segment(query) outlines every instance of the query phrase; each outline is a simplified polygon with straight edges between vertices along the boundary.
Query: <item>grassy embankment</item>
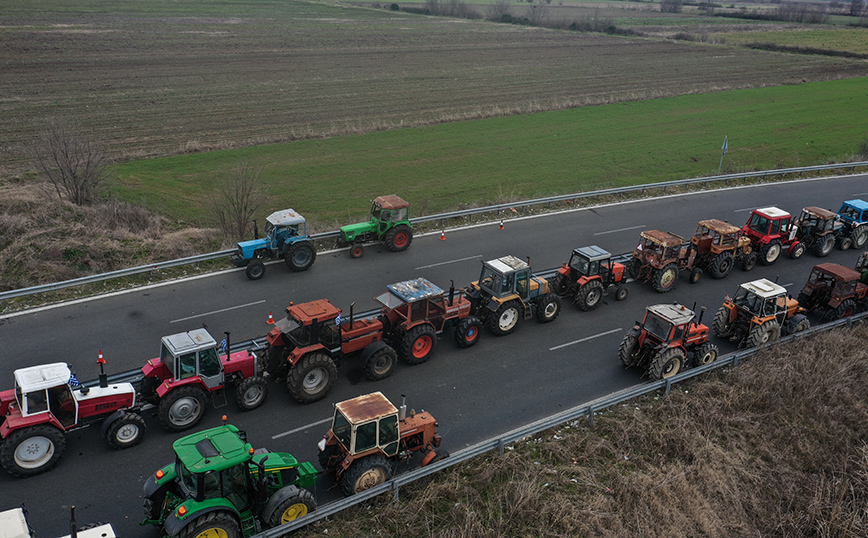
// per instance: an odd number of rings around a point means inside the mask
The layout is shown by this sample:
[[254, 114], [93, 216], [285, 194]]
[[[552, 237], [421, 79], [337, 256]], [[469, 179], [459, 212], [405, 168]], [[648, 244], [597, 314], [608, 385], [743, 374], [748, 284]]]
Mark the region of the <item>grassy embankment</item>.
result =
[[670, 396], [648, 396], [605, 411], [595, 418], [593, 430], [582, 420], [550, 430], [515, 444], [501, 456], [495, 453], [474, 459], [402, 489], [397, 503], [388, 496], [343, 513], [298, 535], [338, 538], [362, 536], [399, 537], [414, 535], [461, 538], [514, 537], [827, 537], [856, 538], [868, 535], [868, 353], [868, 328], [861, 326], [770, 349], [742, 364], [676, 386]]

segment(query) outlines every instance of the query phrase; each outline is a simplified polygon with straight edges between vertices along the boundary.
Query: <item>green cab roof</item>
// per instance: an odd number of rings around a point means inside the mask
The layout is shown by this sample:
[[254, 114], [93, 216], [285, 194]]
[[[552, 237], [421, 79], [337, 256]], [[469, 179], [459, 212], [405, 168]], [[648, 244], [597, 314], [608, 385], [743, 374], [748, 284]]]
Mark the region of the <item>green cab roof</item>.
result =
[[200, 473], [208, 471], [217, 471], [233, 467], [250, 460], [252, 446], [240, 438], [237, 427], [230, 425], [224, 425], [189, 435], [178, 440], [173, 443], [173, 449], [181, 462], [191, 473]]

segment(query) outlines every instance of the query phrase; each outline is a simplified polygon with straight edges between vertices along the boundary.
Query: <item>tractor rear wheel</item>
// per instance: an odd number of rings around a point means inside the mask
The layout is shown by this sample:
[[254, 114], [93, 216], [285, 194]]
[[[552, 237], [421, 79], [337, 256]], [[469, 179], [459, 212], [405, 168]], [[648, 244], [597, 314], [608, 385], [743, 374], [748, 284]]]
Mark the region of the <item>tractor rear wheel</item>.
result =
[[397, 252], [406, 250], [411, 244], [413, 235], [410, 227], [404, 224], [402, 224], [392, 228], [387, 232], [384, 240], [390, 251]]
[[679, 348], [667, 348], [658, 353], [652, 361], [649, 370], [649, 374], [652, 380], [658, 380], [670, 378], [678, 374], [681, 370], [685, 361], [685, 354], [683, 350]]
[[146, 424], [144, 418], [139, 414], [130, 412], [126, 412], [123, 416], [111, 423], [106, 432], [106, 440], [111, 447], [117, 449], [125, 449], [137, 445], [143, 440], [146, 428]]
[[839, 250], [846, 250], [850, 248], [853, 244], [852, 240], [849, 236], [845, 236], [841, 235], [843, 236], [838, 236], [836, 240], [836, 244]]
[[833, 249], [835, 240], [833, 234], [828, 234], [819, 238], [818, 238], [814, 245], [813, 249], [813, 253], [818, 257], [824, 257], [828, 255]]
[[759, 325], [754, 326], [750, 331], [746, 340], [745, 345], [747, 348], [758, 347], [764, 344], [778, 340], [781, 334], [781, 329], [775, 320], [771, 320]]
[[240, 538], [241, 534], [239, 522], [232, 514], [226, 511], [212, 511], [199, 516], [188, 524], [177, 534], [177, 538]]
[[362, 366], [368, 379], [372, 381], [378, 381], [389, 377], [393, 371], [397, 361], [397, 354], [393, 348], [387, 345], [382, 345], [384, 346], [371, 353], [369, 357], [362, 357]]
[[159, 401], [158, 408], [158, 416], [161, 423], [166, 430], [173, 432], [179, 432], [191, 428], [200, 421], [204, 414], [207, 397], [203, 389], [195, 386], [182, 386], [172, 390]]
[[310, 268], [313, 264], [316, 258], [316, 250], [311, 242], [306, 241], [293, 244], [288, 250], [285, 257], [285, 262], [288, 268], [294, 272], [301, 272]]
[[581, 310], [586, 311], [590, 311], [596, 308], [601, 301], [603, 294], [603, 289], [602, 284], [598, 281], [594, 280], [587, 283], [580, 288], [576, 295], [576, 303]]
[[726, 251], [720, 254], [713, 259], [709, 267], [709, 272], [712, 278], [719, 279], [725, 278], [733, 268], [734, 260], [732, 252]]
[[268, 514], [264, 514], [264, 518], [266, 525], [270, 528], [292, 521], [305, 515], [315, 510], [317, 505], [313, 495], [310, 491], [294, 486], [286, 486], [295, 490], [295, 493], [280, 501]]
[[763, 265], [772, 265], [779, 257], [782, 250], [782, 246], [779, 240], [775, 239], [761, 246], [758, 253], [758, 261]]
[[42, 424], [12, 431], [0, 444], [0, 462], [6, 471], [15, 476], [22, 477], [32, 476], [50, 470], [59, 462], [65, 450], [65, 438], [63, 433], [59, 428], [46, 424]]
[[411, 365], [417, 365], [423, 363], [429, 359], [432, 355], [437, 342], [436, 332], [432, 326], [427, 324], [422, 324], [414, 327], [404, 335], [401, 341], [400, 350], [401, 358], [407, 363]]
[[664, 267], [656, 271], [652, 282], [652, 286], [658, 293], [664, 293], [674, 289], [678, 278], [678, 269], [677, 264], [673, 262], [668, 264]]
[[469, 316], [461, 321], [455, 330], [455, 338], [459, 347], [468, 348], [474, 345], [478, 342], [482, 325], [481, 321], [474, 316]]
[[734, 327], [734, 322], [730, 320], [730, 310], [723, 306], [721, 306], [715, 314], [712, 325], [715, 335], [721, 338], [726, 338], [732, 335]]
[[361, 492], [386, 482], [392, 476], [392, 470], [387, 459], [379, 453], [359, 459], [353, 462], [341, 479], [341, 486], [343, 491], [346, 496]]
[[247, 411], [252, 410], [258, 407], [265, 401], [268, 391], [268, 385], [266, 379], [262, 376], [254, 376], [245, 379], [235, 387], [235, 401], [241, 411]]
[[295, 400], [301, 403], [312, 403], [325, 397], [335, 383], [337, 375], [337, 368], [331, 357], [324, 353], [316, 352], [303, 356], [291, 369], [287, 379], [287, 388]]
[[636, 364], [641, 354], [641, 348], [638, 340], [640, 332], [635, 328], [626, 334], [619, 346], [618, 351], [619, 358], [625, 367], [632, 367]]
[[715, 361], [719, 355], [719, 348], [715, 344], [709, 343], [705, 343], [695, 351], [693, 359], [694, 366], [700, 366], [709, 364]]
[[852, 247], [856, 249], [862, 248], [868, 241], [868, 225], [864, 225], [852, 231], [850, 235], [852, 242]]
[[535, 305], [536, 315], [537, 320], [541, 323], [548, 323], [554, 320], [559, 315], [560, 309], [560, 299], [556, 294], [549, 293], [542, 297]]
[[856, 303], [851, 299], [846, 299], [834, 310], [831, 312], [830, 321], [840, 319], [851, 316], [856, 312]]
[[642, 271], [643, 265], [643, 261], [638, 258], [633, 258], [630, 262], [628, 270], [630, 277], [634, 279], [639, 279]]
[[495, 335], [500, 336], [506, 335], [514, 331], [520, 319], [520, 311], [521, 307], [518, 301], [510, 301], [501, 305], [496, 312], [488, 317], [487, 322], [488, 326]]
[[256, 259], [249, 262], [245, 269], [245, 274], [249, 280], [256, 280], [260, 279], [264, 276], [265, 272], [265, 266], [261, 260]]

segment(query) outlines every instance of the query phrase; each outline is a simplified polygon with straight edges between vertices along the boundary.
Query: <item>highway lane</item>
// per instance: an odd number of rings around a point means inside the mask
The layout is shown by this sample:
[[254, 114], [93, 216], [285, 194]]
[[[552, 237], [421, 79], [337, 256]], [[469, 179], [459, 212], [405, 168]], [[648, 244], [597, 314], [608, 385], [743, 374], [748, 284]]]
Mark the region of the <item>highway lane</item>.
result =
[[[233, 339], [255, 336], [265, 329], [262, 312], [279, 311], [288, 299], [273, 300], [253, 292], [260, 283], [284, 287], [284, 296], [321, 297], [323, 289], [302, 289], [300, 281], [315, 281], [317, 287], [334, 280], [326, 295], [345, 308], [342, 292], [355, 299], [360, 310], [374, 305], [370, 298], [387, 283], [422, 275], [446, 287], [450, 278], [462, 285], [478, 275], [479, 261], [510, 252], [520, 256], [530, 254], [535, 267], [548, 269], [566, 260], [571, 248], [595, 242], [617, 253], [632, 249], [640, 226], [656, 227], [689, 236], [699, 219], [714, 217], [741, 224], [752, 206], [777, 205], [796, 213], [804, 204], [831, 207], [866, 190], [864, 177], [717, 192], [627, 204], [522, 221], [508, 221], [503, 232], [491, 225], [448, 234], [445, 242], [436, 235], [417, 239], [406, 254], [367, 252], [363, 259], [349, 261], [345, 253], [323, 256], [310, 272], [300, 275], [280, 274], [280, 266], [271, 268], [263, 282], [249, 282], [236, 272], [9, 319], [1, 326], [4, 358], [33, 358], [26, 365], [56, 359], [38, 357], [20, 340], [27, 331], [85, 350], [73, 353], [58, 344], [46, 344], [39, 349], [63, 350], [56, 360], [69, 360], [76, 365], [96, 359], [86, 339], [111, 333], [112, 327], [139, 332], [152, 340], [141, 352], [156, 351], [158, 335], [176, 331], [178, 318], [265, 299], [266, 303], [203, 317], [215, 333], [234, 321], [247, 323], [249, 334], [233, 328]], [[631, 284], [629, 298], [621, 304], [609, 298], [593, 313], [580, 312], [567, 302], [559, 319], [548, 325], [525, 321], [514, 334], [499, 339], [487, 333], [477, 346], [466, 351], [456, 348], [450, 332], [444, 335], [432, 360], [414, 368], [400, 363], [393, 377], [377, 383], [368, 382], [353, 360], [344, 361], [335, 389], [326, 400], [304, 407], [293, 402], [283, 387], [273, 384], [265, 406], [250, 413], [239, 413], [233, 404], [207, 413], [201, 427], [218, 424], [221, 412], [228, 412], [232, 422], [249, 430], [254, 445], [293, 452], [301, 459], [316, 460], [315, 444], [328, 425], [316, 424], [331, 415], [331, 402], [379, 389], [396, 401], [406, 392], [409, 406], [430, 411], [439, 419], [446, 449], [453, 451], [551, 414], [642, 381], [641, 372], [622, 369], [616, 355], [617, 345], [647, 304], [674, 301], [708, 306], [704, 321], [709, 322], [725, 293], [732, 293], [741, 281], [775, 276], [795, 294], [818, 259], [807, 253], [801, 260], [783, 259], [770, 268], [759, 266], [748, 274], [737, 269], [726, 279], [689, 285], [684, 278], [672, 293], [656, 294], [647, 285]], [[163, 432], [155, 417], [148, 416], [149, 434], [142, 445], [120, 453], [108, 448], [94, 427], [71, 434], [67, 454], [55, 471], [26, 480], [17, 480], [0, 471], [0, 507], [26, 501], [40, 536], [61, 535], [68, 526], [61, 507], [76, 503], [80, 521], [109, 520], [126, 536], [157, 536], [155, 532], [135, 526], [141, 515], [141, 482], [170, 458], [170, 443], [179, 436]], [[115, 371], [140, 365], [139, 357], [121, 367], [123, 341], [112, 335], [108, 366]], [[826, 260], [852, 265], [857, 253], [834, 251]], [[321, 501], [335, 495], [325, 480], [316, 491]], [[134, 307], [144, 322], [130, 322], [127, 315]], [[730, 342], [719, 342], [724, 352], [734, 349]], [[325, 274], [333, 266], [340, 275]], [[81, 334], [67, 332], [70, 324]], [[3, 369], [15, 367], [4, 360]]]

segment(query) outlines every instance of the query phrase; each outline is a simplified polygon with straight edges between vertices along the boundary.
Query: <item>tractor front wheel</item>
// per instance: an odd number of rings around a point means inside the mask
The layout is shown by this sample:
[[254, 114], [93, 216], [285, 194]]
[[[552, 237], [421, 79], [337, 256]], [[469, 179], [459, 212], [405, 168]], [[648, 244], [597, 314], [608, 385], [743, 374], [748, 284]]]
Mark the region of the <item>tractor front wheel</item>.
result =
[[510, 301], [501, 305], [494, 314], [488, 317], [488, 326], [495, 335], [500, 336], [509, 334], [515, 330], [520, 318], [520, 304], [516, 301]]
[[350, 257], [356, 259], [354, 258], [359, 258], [363, 256], [364, 252], [364, 248], [361, 244], [351, 245], [349, 252], [350, 252]]
[[639, 344], [639, 330], [634, 328], [634, 329], [627, 333], [620, 344], [618, 350], [619, 359], [625, 367], [633, 367], [637, 362], [641, 353], [641, 348]]
[[813, 252], [817, 257], [824, 257], [828, 255], [833, 249], [835, 241], [833, 234], [828, 234], [819, 238], [818, 238], [814, 245]]
[[852, 245], [852, 239], [848, 236], [839, 236], [836, 240], [837, 247], [841, 250], [845, 250], [849, 249]]
[[693, 362], [695, 366], [700, 366], [709, 364], [715, 361], [719, 355], [719, 347], [711, 343], [706, 343], [699, 347], [695, 352]]
[[576, 303], [579, 308], [584, 311], [590, 311], [596, 308], [601, 301], [603, 294], [603, 289], [602, 284], [598, 281], [594, 280], [594, 281], [589, 282], [580, 288], [576, 295]]
[[733, 333], [734, 323], [730, 319], [730, 311], [725, 306], [721, 306], [714, 316], [712, 326], [717, 337], [724, 338], [728, 337]]
[[267, 380], [262, 376], [254, 376], [245, 379], [235, 387], [235, 401], [241, 411], [247, 411], [252, 410], [258, 407], [265, 401], [268, 390]]
[[468, 348], [474, 345], [478, 342], [482, 325], [481, 321], [474, 316], [469, 316], [461, 321], [455, 331], [455, 338], [459, 347]]
[[300, 272], [305, 271], [312, 266], [316, 258], [316, 250], [310, 242], [305, 241], [294, 244], [288, 250], [285, 257], [285, 262], [288, 268], [294, 272]]
[[57, 464], [65, 451], [65, 437], [61, 430], [51, 425], [43, 424], [12, 431], [0, 444], [0, 462], [6, 471], [15, 476], [22, 477], [32, 476], [49, 470]]
[[381, 484], [385, 483], [391, 476], [392, 470], [387, 459], [383, 455], [376, 454], [359, 459], [353, 462], [342, 478], [341, 485], [343, 492], [347, 496], [364, 491]]
[[658, 293], [664, 293], [673, 290], [677, 282], [678, 274], [678, 268], [676, 263], [670, 263], [655, 272], [652, 284], [652, 286]]
[[287, 486], [297, 491], [278, 503], [270, 513], [265, 514], [264, 518], [268, 527], [272, 528], [282, 524], [287, 523], [301, 517], [315, 510], [317, 505], [313, 495], [310, 491], [294, 486]]
[[554, 292], [559, 295], [565, 295], [569, 290], [569, 281], [567, 276], [563, 274], [559, 273], [552, 284], [552, 288]]
[[191, 428], [200, 421], [204, 414], [206, 399], [206, 395], [203, 389], [193, 386], [182, 386], [172, 390], [159, 401], [158, 408], [158, 416], [161, 423], [166, 430], [173, 432], [179, 432]]
[[408, 225], [403, 224], [394, 227], [387, 232], [385, 238], [385, 242], [390, 251], [397, 252], [406, 250], [410, 245], [412, 241], [412, 230]]
[[714, 258], [709, 267], [709, 272], [712, 278], [719, 279], [725, 278], [729, 273], [733, 267], [734, 263], [733, 252], [725, 251]]
[[331, 357], [324, 353], [315, 352], [303, 356], [292, 368], [287, 378], [287, 388], [295, 400], [301, 403], [312, 403], [325, 397], [335, 383], [337, 375], [337, 368]]
[[427, 324], [422, 324], [414, 327], [402, 338], [400, 347], [402, 360], [411, 365], [421, 364], [430, 358], [436, 345], [437, 339], [436, 333], [433, 327]]
[[752, 252], [749, 254], [745, 255], [742, 261], [742, 271], [748, 271], [752, 270], [755, 266], [757, 261], [757, 257], [756, 253]]
[[384, 379], [390, 376], [394, 369], [397, 359], [397, 355], [394, 349], [387, 345], [371, 353], [369, 357], [363, 359], [363, 368], [368, 379], [372, 381], [376, 381]]
[[772, 265], [779, 257], [782, 250], [782, 246], [780, 240], [773, 240], [768, 243], [761, 246], [758, 255], [758, 261], [764, 265]]
[[790, 319], [785, 328], [787, 329], [787, 334], [794, 334], [808, 330], [810, 327], [810, 320], [803, 314], [797, 314]]
[[245, 269], [245, 274], [249, 280], [256, 280], [260, 279], [264, 276], [265, 272], [265, 266], [261, 260], [256, 259], [249, 262]]
[[213, 511], [202, 515], [192, 521], [188, 524], [177, 534], [177, 538], [240, 538], [241, 534], [239, 523], [237, 519], [230, 513], [225, 511]]
[[760, 346], [764, 344], [778, 340], [781, 334], [781, 330], [776, 321], [772, 320], [759, 325], [755, 325], [748, 335], [745, 346], [751, 348]]
[[616, 287], [614, 294], [616, 301], [623, 301], [628, 297], [629, 293], [629, 288], [625, 285], [621, 284]]
[[790, 248], [789, 252], [791, 259], [797, 259], [801, 257], [804, 253], [806, 248], [804, 243], [799, 242]]
[[683, 350], [679, 348], [667, 348], [657, 354], [650, 365], [649, 374], [652, 380], [658, 380], [670, 378], [678, 374], [684, 364], [685, 354]]
[[547, 294], [542, 297], [536, 305], [536, 318], [541, 323], [548, 323], [554, 320], [558, 315], [560, 311], [560, 300], [558, 296], [554, 294]]
[[126, 412], [123, 416], [114, 421], [108, 428], [106, 432], [106, 440], [111, 447], [117, 449], [125, 449], [137, 445], [143, 440], [146, 427], [146, 423], [143, 417], [136, 413]]

